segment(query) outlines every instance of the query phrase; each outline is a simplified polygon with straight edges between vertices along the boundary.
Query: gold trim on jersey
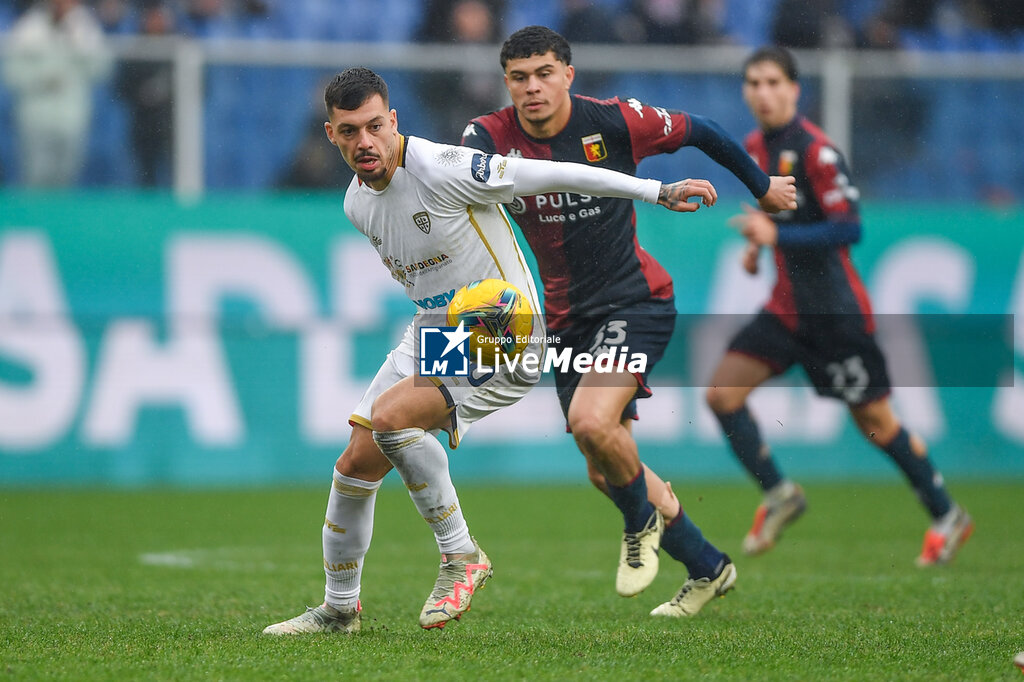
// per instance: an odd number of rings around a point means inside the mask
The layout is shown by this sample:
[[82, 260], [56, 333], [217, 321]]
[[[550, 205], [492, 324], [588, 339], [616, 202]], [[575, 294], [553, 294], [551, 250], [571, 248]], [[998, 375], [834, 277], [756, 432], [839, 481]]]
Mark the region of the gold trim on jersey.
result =
[[353, 414], [349, 418], [349, 422], [362, 426], [368, 429], [372, 430], [372, 425], [370, 420], [363, 417], [359, 415]]
[[449, 433], [449, 447], [453, 450], [457, 449], [460, 443], [460, 437], [457, 423], [456, 410], [454, 409], [450, 412], [451, 424], [449, 428], [443, 429]]
[[494, 263], [497, 268], [502, 279], [508, 281], [498, 259], [490, 244], [486, 238], [480, 226], [476, 220], [473, 211], [472, 206], [467, 206], [466, 209], [469, 219], [481, 240], [484, 244]]
[[406, 136], [399, 134], [399, 161], [398, 166], [404, 168], [406, 164], [406, 155], [407, 149]]
[[[499, 205], [499, 212], [504, 222], [516, 251], [518, 261], [521, 267], [525, 280], [530, 283], [531, 289], [533, 289], [533, 299], [529, 302], [532, 308], [539, 306], [539, 298], [536, 292], [533, 276], [525, 260], [510, 220], [503, 206]], [[539, 315], [540, 310], [534, 310], [534, 314]]]

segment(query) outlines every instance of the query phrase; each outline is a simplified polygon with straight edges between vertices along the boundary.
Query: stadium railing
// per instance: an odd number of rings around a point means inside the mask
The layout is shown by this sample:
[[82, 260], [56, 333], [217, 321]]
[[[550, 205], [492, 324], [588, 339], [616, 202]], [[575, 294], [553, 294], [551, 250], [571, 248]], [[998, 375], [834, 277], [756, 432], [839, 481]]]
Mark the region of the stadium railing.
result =
[[[175, 66], [173, 189], [179, 197], [194, 198], [204, 193], [208, 186], [205, 174], [208, 139], [205, 83], [212, 67], [298, 68], [327, 71], [358, 64], [381, 70], [410, 73], [413, 78], [427, 71], [491, 73], [500, 78], [496, 45], [464, 46], [425, 45], [406, 43], [349, 43], [249, 40], [196, 41], [187, 39], [110, 36], [109, 42], [118, 59], [171, 61]], [[912, 81], [911, 89], [926, 89], [931, 85], [991, 81], [1011, 88], [1010, 94], [995, 95], [1000, 102], [1014, 99], [1024, 82], [1024, 53], [861, 51], [855, 50], [796, 51], [805, 78], [814, 82], [821, 125], [841, 149], [855, 159], [860, 138], [854, 128], [854, 112], [860, 85], [869, 82]], [[631, 78], [639, 83], [644, 77], [693, 79], [706, 77], [734, 84], [749, 48], [731, 46], [699, 47], [598, 45], [586, 44], [574, 47], [574, 63], [588, 74]], [[714, 91], [727, 95], [729, 108], [742, 110], [737, 87], [729, 93], [721, 87]], [[702, 113], [713, 103], [683, 103], [678, 107]], [[981, 123], [992, 111], [968, 110]], [[303, 101], [278, 103], [286, 107], [307, 105]], [[1020, 116], [1017, 120], [1018, 138], [1024, 135]], [[0, 59], [4, 49], [4, 36], [0, 34]], [[663, 97], [669, 107], [675, 97]], [[742, 130], [729, 130], [740, 136]]]

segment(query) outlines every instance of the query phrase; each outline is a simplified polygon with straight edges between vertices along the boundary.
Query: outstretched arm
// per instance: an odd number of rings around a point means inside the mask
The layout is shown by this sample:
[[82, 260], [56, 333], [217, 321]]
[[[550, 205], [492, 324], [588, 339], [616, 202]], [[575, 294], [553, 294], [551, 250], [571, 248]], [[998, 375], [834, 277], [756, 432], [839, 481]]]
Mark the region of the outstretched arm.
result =
[[720, 165], [732, 172], [753, 194], [762, 210], [771, 213], [796, 209], [796, 199], [795, 178], [791, 176], [767, 176], [738, 142], [727, 133], [714, 121], [708, 118], [690, 114], [691, 130], [688, 143], [695, 146]]
[[519, 196], [529, 196], [552, 192], [570, 192], [595, 196], [624, 198], [644, 201], [648, 203], [658, 203], [661, 184], [658, 180], [643, 179], [608, 169], [576, 163], [524, 158], [506, 158], [510, 170], [514, 170], [514, 195]]
[[[717, 199], [717, 192], [708, 180], [690, 179], [662, 185], [658, 180], [639, 179], [631, 175], [611, 170], [577, 163], [519, 158], [515, 160], [515, 195], [526, 196], [549, 192], [570, 192], [600, 196], [637, 199], [650, 203], [656, 203], [676, 212], [695, 212], [701, 204], [711, 207]], [[689, 203], [688, 198], [700, 198], [700, 203]]]

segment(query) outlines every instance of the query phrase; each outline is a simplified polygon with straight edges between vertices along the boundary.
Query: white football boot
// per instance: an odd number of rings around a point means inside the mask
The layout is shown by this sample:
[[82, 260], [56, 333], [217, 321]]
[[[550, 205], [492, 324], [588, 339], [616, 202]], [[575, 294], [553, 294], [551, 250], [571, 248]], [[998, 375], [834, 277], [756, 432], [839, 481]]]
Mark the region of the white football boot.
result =
[[317, 633], [352, 633], [359, 632], [361, 628], [361, 605], [357, 604], [356, 608], [349, 610], [338, 610], [326, 604], [313, 608], [308, 606], [306, 612], [288, 620], [267, 626], [262, 632], [267, 635], [291, 635]]
[[620, 557], [616, 579], [616, 590], [621, 597], [634, 597], [648, 587], [655, 578], [659, 569], [659, 561], [658, 552], [662, 535], [664, 531], [665, 522], [661, 512], [656, 509], [642, 530], [636, 533], [624, 532], [620, 552]]
[[726, 554], [723, 560], [723, 565], [717, 577], [711, 578], [687, 579], [681, 588], [671, 600], [660, 605], [651, 611], [650, 615], [668, 617], [691, 617], [697, 614], [709, 601], [718, 596], [722, 596], [733, 588], [737, 577], [737, 572], [734, 565]]

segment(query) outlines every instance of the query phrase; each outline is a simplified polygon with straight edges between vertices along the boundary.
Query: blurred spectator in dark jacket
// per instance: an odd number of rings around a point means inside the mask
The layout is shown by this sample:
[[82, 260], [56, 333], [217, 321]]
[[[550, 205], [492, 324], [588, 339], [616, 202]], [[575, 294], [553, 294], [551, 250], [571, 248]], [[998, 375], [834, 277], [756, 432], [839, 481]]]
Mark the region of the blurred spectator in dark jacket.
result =
[[[126, 102], [131, 114], [131, 137], [135, 160], [137, 180], [141, 186], [149, 187], [169, 184], [171, 155], [174, 131], [173, 125], [174, 113], [174, 67], [169, 61], [129, 60], [122, 63], [116, 81], [116, 93]], [[162, 2], [149, 2], [142, 9], [140, 17], [140, 34], [150, 37], [168, 36], [174, 33], [174, 16], [170, 7]]]
[[[562, 0], [562, 26], [559, 32], [570, 44], [583, 43], [616, 43], [623, 42], [622, 28], [624, 23], [606, 8], [589, 0]], [[585, 87], [579, 91], [588, 91]]]
[[[606, 8], [589, 0], [562, 0], [562, 28], [558, 31], [571, 45], [586, 43], [612, 44], [626, 42], [628, 36], [624, 34], [623, 28], [628, 30], [628, 24]], [[586, 69], [583, 73], [577, 72], [575, 76], [574, 87], [577, 92], [585, 92], [599, 97], [612, 95], [616, 79], [612, 74]]]
[[[428, 0], [423, 16], [423, 20], [416, 37], [420, 42], [435, 43], [467, 42], [492, 43], [500, 39], [498, 27], [504, 11], [504, 0], [477, 0], [470, 2], [463, 0]], [[488, 15], [489, 19], [482, 18], [484, 13]]]
[[184, 7], [183, 21], [181, 28], [183, 33], [199, 38], [214, 38], [225, 37], [231, 33], [231, 23], [226, 0], [182, 0]]
[[724, 0], [633, 0], [632, 4], [620, 20], [622, 24], [621, 33], [628, 42], [646, 44], [710, 44], [723, 42], [724, 38], [722, 27], [724, 12]]
[[[420, 94], [437, 127], [436, 140], [458, 143], [467, 120], [501, 107], [505, 103], [506, 92], [501, 79], [494, 77], [500, 67], [495, 61], [493, 70], [479, 71], [458, 71], [428, 72], [421, 80]], [[477, 44], [492, 45], [500, 43], [503, 39], [500, 22], [504, 3], [482, 0], [433, 0], [425, 11], [425, 21], [419, 33], [419, 39], [424, 42], [463, 45]]]
[[326, 138], [323, 125], [324, 115], [313, 114], [305, 126], [306, 132], [299, 145], [290, 164], [276, 182], [276, 187], [283, 189], [320, 189], [336, 191], [345, 191], [354, 174], [346, 163], [342, 162], [335, 149]]
[[847, 47], [853, 44], [853, 30], [842, 16], [836, 0], [779, 0], [771, 24], [771, 37], [773, 42], [784, 47], [809, 49], [823, 47]]
[[100, 22], [105, 34], [111, 34], [126, 33], [131, 31], [131, 9], [128, 0], [95, 0], [93, 4], [96, 15]]
[[1019, 31], [1024, 31], [1024, 0], [972, 0], [968, 12], [972, 17], [975, 24], [1003, 33]]
[[905, 30], [948, 35], [957, 33], [966, 28], [978, 30], [1012, 30], [1024, 26], [1024, 1], [1015, 0], [886, 0], [875, 14], [866, 22], [862, 42], [865, 46], [879, 49], [904, 47], [901, 34]]
[[901, 29], [925, 30], [934, 29], [935, 25], [934, 19], [939, 0], [886, 0], [875, 14], [868, 19], [864, 28], [863, 45], [870, 48], [881, 49], [899, 48], [901, 44], [900, 33]]

